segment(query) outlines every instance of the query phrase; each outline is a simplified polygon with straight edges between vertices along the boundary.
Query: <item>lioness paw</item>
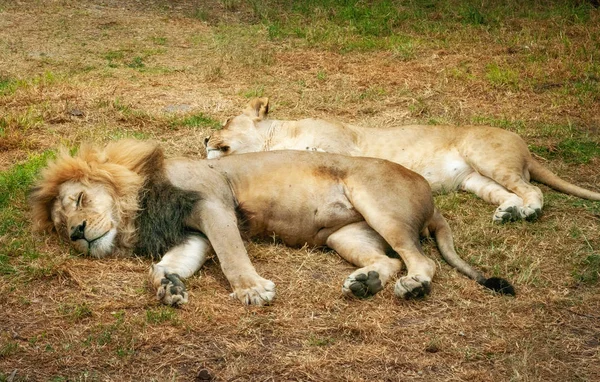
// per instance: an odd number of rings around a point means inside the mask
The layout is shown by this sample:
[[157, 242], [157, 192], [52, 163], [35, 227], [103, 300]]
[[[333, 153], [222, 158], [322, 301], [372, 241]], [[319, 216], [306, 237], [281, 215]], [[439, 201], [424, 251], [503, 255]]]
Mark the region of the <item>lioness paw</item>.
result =
[[503, 223], [516, 221], [522, 219], [520, 212], [520, 207], [514, 206], [508, 207], [498, 207], [495, 212], [492, 220], [496, 223]]
[[538, 208], [530, 206], [515, 206], [503, 207], [501, 206], [496, 209], [493, 219], [493, 221], [497, 223], [501, 223], [512, 222], [524, 219], [529, 221], [533, 221], [537, 219], [541, 214], [541, 208]]
[[382, 281], [378, 272], [374, 271], [369, 271], [367, 274], [363, 273], [352, 274], [346, 279], [342, 287], [342, 292], [347, 296], [352, 296], [360, 298], [366, 298], [374, 295], [378, 292], [383, 289]]
[[412, 276], [406, 276], [399, 278], [395, 285], [394, 291], [396, 296], [404, 299], [417, 298], [423, 297], [429, 294], [431, 289], [431, 282], [429, 279], [419, 275]]
[[524, 219], [528, 221], [534, 221], [538, 219], [541, 216], [542, 212], [541, 208], [537, 208], [530, 206], [526, 206], [522, 209], [521, 213]]
[[157, 292], [157, 299], [166, 305], [173, 306], [178, 306], [184, 304], [188, 302], [188, 294], [183, 283], [177, 274], [171, 273], [173, 274], [166, 274], [164, 278], [161, 280], [161, 284]]
[[254, 286], [234, 289], [234, 292], [230, 294], [231, 297], [237, 299], [243, 303], [249, 305], [256, 305], [258, 306], [269, 305], [274, 298], [276, 293], [275, 290], [275, 285], [272, 281], [263, 279]]

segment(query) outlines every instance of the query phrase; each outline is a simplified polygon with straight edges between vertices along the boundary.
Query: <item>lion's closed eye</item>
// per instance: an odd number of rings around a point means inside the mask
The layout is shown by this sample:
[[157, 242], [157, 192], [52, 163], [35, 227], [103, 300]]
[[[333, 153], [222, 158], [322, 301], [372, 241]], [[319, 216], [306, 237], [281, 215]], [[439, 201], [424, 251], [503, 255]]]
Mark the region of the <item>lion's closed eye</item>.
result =
[[83, 206], [84, 196], [84, 192], [80, 192], [77, 197], [76, 203], [76, 207], [78, 208]]

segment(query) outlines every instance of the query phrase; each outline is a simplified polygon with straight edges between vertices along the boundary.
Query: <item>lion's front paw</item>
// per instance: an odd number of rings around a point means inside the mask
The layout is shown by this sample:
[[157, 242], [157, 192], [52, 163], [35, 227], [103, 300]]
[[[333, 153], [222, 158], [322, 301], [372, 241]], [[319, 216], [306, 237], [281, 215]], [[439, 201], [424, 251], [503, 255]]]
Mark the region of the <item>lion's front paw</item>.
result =
[[172, 273], [170, 274], [166, 274], [164, 278], [161, 280], [161, 284], [157, 292], [157, 297], [163, 304], [173, 306], [178, 306], [184, 304], [188, 302], [188, 294], [183, 283], [177, 274]]
[[236, 298], [243, 303], [249, 305], [259, 305], [257, 306], [267, 305], [271, 303], [275, 296], [275, 285], [272, 281], [261, 278], [254, 286], [233, 289], [235, 291], [229, 295], [233, 298]]
[[360, 298], [366, 298], [374, 295], [378, 292], [383, 289], [382, 281], [378, 272], [374, 271], [369, 271], [367, 274], [363, 273], [351, 274], [345, 281], [342, 288], [342, 292], [347, 296], [354, 296]]
[[417, 298], [423, 297], [429, 294], [431, 289], [431, 281], [427, 278], [417, 275], [412, 276], [406, 276], [399, 278], [395, 285], [394, 291], [397, 296], [404, 299]]

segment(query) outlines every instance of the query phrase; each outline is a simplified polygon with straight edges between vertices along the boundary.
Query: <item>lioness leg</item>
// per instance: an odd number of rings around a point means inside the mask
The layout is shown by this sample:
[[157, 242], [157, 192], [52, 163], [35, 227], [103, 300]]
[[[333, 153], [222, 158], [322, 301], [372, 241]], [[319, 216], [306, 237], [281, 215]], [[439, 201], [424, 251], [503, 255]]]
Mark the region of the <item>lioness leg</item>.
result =
[[[461, 154], [468, 159], [468, 164], [478, 173], [492, 180], [505, 189], [513, 193], [522, 200], [522, 204], [513, 206], [518, 212], [515, 217], [519, 219], [535, 219], [540, 215], [543, 204], [543, 196], [539, 188], [529, 183], [530, 175], [528, 169], [529, 153], [528, 148], [524, 141], [517, 135], [500, 129], [497, 133], [502, 135], [502, 145], [509, 149], [495, 148], [490, 146], [488, 135], [484, 134], [472, 136], [470, 144], [462, 149]], [[499, 205], [505, 209], [509, 208], [507, 200], [503, 200]], [[495, 215], [494, 220], [498, 221]]]
[[157, 298], [163, 303], [167, 305], [180, 305], [188, 302], [188, 294], [182, 280], [191, 276], [203, 265], [206, 259], [206, 255], [210, 247], [208, 240], [200, 236], [190, 236], [186, 242], [169, 250], [162, 258], [161, 261], [151, 267], [150, 272], [150, 281], [152, 285], [157, 291]]
[[516, 171], [504, 168], [505, 169], [497, 169], [493, 174], [493, 178], [475, 172], [466, 177], [461, 186], [462, 189], [470, 191], [487, 201], [499, 205], [493, 217], [493, 221], [498, 222], [512, 221], [522, 219], [526, 219], [530, 220], [539, 217], [543, 204], [543, 196], [541, 190], [537, 187], [527, 182], [527, 180]]
[[543, 195], [540, 189], [527, 181], [522, 175], [515, 173], [505, 173], [507, 174], [499, 176], [505, 181], [501, 184], [513, 192], [523, 200], [523, 206], [519, 210], [520, 218], [528, 220], [534, 220], [540, 217], [543, 206]]
[[504, 222], [518, 220], [522, 218], [520, 210], [523, 210], [523, 200], [515, 194], [510, 192], [493, 180], [474, 171], [466, 177], [460, 186], [462, 190], [472, 192], [482, 199], [489, 203], [494, 204], [499, 206], [496, 210], [493, 216], [493, 222]]
[[384, 287], [390, 276], [397, 274], [401, 267], [400, 260], [386, 256], [386, 251], [391, 249], [382, 237], [363, 221], [345, 226], [329, 236], [326, 243], [329, 247], [333, 249], [344, 259], [360, 268], [347, 277], [342, 287], [342, 291], [346, 296], [366, 297], [374, 295]]

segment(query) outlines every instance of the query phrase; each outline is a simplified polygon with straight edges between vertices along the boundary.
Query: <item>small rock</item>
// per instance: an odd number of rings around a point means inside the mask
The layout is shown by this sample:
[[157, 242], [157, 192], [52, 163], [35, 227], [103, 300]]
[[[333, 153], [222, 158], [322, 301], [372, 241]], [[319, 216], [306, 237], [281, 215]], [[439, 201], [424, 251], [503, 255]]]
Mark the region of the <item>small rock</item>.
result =
[[180, 104], [176, 105], [170, 105], [166, 106], [163, 110], [165, 112], [171, 113], [182, 112], [186, 112], [190, 110], [191, 110], [191, 106], [186, 104]]
[[198, 373], [196, 377], [196, 381], [212, 381], [214, 378], [210, 372], [206, 369], [201, 369]]
[[69, 115], [77, 117], [83, 117], [84, 115], [83, 111], [77, 108], [73, 108], [68, 111]]

